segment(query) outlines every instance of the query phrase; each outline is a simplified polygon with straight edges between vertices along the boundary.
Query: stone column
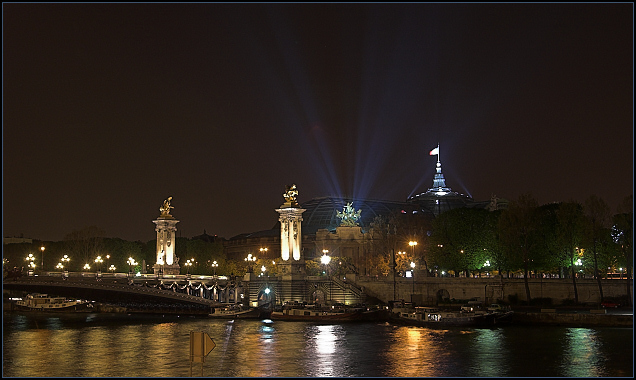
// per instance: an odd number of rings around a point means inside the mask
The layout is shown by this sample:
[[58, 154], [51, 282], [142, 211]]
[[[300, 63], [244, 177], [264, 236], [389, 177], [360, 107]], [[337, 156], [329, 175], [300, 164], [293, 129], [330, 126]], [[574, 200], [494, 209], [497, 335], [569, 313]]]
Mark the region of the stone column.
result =
[[164, 214], [152, 222], [156, 224], [155, 230], [157, 233], [156, 256], [156, 263], [153, 268], [155, 274], [162, 272], [167, 275], [176, 275], [180, 274], [180, 266], [178, 263], [178, 259], [175, 254], [176, 229], [176, 225], [179, 221], [169, 214]]

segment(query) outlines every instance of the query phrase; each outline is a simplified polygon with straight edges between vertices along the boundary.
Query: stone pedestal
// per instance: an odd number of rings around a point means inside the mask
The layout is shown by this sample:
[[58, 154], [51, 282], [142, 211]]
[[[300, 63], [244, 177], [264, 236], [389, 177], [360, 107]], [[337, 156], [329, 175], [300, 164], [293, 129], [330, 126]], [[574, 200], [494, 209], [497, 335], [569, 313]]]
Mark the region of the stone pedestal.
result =
[[290, 260], [286, 261], [279, 259], [276, 265], [279, 275], [284, 276], [300, 276], [304, 277], [306, 274], [306, 268], [304, 259], [293, 261]]
[[154, 266], [153, 264], [153, 270], [155, 275], [160, 275], [163, 271], [163, 275], [179, 275], [180, 273], [180, 265], [176, 264], [168, 265], [155, 264]]

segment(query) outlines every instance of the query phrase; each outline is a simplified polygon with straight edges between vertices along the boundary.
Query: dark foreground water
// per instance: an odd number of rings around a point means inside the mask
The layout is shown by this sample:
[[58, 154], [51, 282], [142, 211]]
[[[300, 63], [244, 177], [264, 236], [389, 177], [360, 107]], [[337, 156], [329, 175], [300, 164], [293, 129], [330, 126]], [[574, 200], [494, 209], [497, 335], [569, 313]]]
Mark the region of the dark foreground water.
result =
[[213, 339], [217, 346], [202, 363], [192, 364], [193, 375], [214, 377], [540, 377], [633, 377], [633, 328], [582, 328], [511, 326], [482, 329], [470, 328], [432, 329], [391, 325], [384, 323], [321, 325], [299, 322], [278, 322], [267, 324], [257, 320], [216, 320], [188, 317], [136, 316], [97, 314], [46, 316], [4, 313], [3, 326], [3, 377], [188, 377], [190, 372], [189, 351], [190, 331], [204, 331]]

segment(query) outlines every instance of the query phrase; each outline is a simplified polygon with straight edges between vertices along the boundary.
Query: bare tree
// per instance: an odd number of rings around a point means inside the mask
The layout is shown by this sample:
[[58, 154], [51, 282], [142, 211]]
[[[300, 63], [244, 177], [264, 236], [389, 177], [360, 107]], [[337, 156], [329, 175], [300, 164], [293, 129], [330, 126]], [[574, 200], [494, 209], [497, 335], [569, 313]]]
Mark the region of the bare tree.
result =
[[630, 284], [632, 274], [633, 260], [633, 196], [630, 195], [622, 201], [618, 208], [618, 213], [613, 217], [612, 236], [614, 243], [618, 245], [621, 260], [624, 264], [626, 269], [626, 292], [629, 302], [632, 303]]
[[506, 254], [512, 262], [520, 260], [524, 271], [524, 280], [527, 302], [530, 303], [531, 298], [528, 280], [530, 264], [536, 254], [538, 246], [538, 228], [539, 222], [537, 216], [538, 203], [530, 194], [523, 194], [515, 201], [510, 202], [508, 209], [503, 211], [499, 220], [499, 235]]
[[576, 247], [580, 245], [583, 232], [584, 222], [584, 217], [582, 207], [579, 203], [572, 201], [561, 203], [557, 211], [558, 225], [558, 239], [563, 261], [569, 261], [572, 275], [575, 303], [578, 303], [578, 292], [576, 280], [576, 275], [574, 261], [574, 256], [576, 251]]
[[587, 231], [586, 236], [589, 241], [589, 247], [592, 251], [594, 270], [594, 276], [597, 281], [601, 300], [603, 300], [603, 292], [600, 272], [598, 268], [599, 258], [604, 242], [610, 215], [610, 208], [604, 200], [596, 195], [592, 195], [586, 199], [584, 208], [587, 219]]
[[65, 236], [64, 240], [71, 257], [80, 258], [82, 262], [75, 261], [81, 270], [82, 263], [90, 263], [92, 257], [100, 254], [104, 248], [104, 240], [105, 231], [96, 226], [90, 226], [79, 230], [75, 230]]

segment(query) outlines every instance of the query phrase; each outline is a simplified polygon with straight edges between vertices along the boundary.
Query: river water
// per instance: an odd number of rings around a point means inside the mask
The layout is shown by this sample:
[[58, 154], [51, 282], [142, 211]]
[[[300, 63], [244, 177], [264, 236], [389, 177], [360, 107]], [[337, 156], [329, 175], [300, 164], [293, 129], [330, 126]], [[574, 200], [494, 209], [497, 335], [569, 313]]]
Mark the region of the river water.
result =
[[[192, 368], [192, 376], [227, 377], [633, 377], [633, 328], [581, 328], [550, 326], [508, 326], [492, 328], [463, 328], [433, 329], [377, 323], [323, 325], [300, 322], [281, 322], [267, 323], [257, 320], [212, 320], [207, 318], [113, 314], [72, 314], [48, 315], [3, 313], [3, 377], [188, 377]], [[190, 331], [206, 332], [217, 345], [202, 363], [189, 363]]]

